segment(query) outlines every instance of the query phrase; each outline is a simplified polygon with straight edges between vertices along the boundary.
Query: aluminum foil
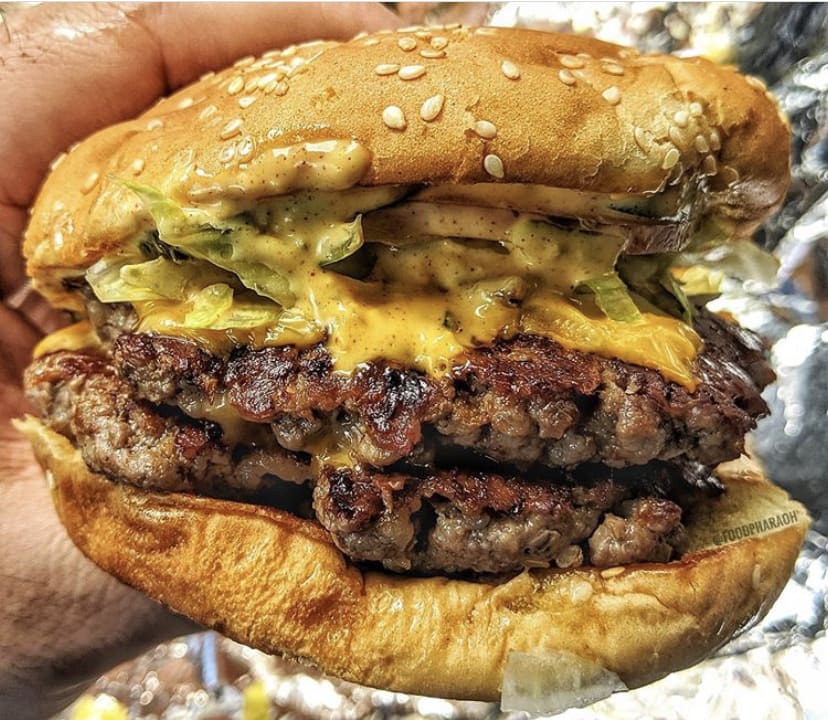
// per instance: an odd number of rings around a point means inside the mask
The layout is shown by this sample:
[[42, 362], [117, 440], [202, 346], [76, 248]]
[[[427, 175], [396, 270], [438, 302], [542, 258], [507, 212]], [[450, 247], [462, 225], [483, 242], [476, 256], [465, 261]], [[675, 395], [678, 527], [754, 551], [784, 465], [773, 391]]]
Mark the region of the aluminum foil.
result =
[[[793, 187], [782, 210], [756, 237], [757, 242], [777, 255], [781, 267], [774, 287], [751, 285], [722, 301], [745, 325], [763, 333], [772, 344], [772, 357], [779, 379], [765, 394], [773, 415], [761, 422], [752, 442], [774, 480], [807, 505], [815, 520], [791, 579], [776, 605], [760, 624], [731, 642], [711, 659], [644, 688], [614, 695], [583, 709], [566, 711], [556, 717], [571, 720], [591, 718], [767, 718], [828, 718], [824, 689], [828, 668], [826, 613], [828, 602], [828, 493], [824, 492], [828, 460], [828, 4], [527, 2], [498, 4], [418, 3], [399, 7], [407, 21], [460, 21], [584, 33], [651, 51], [702, 54], [764, 79], [791, 119], [793, 134]], [[526, 713], [503, 713], [497, 705], [452, 702], [379, 691], [327, 678], [312, 670], [242, 647], [211, 632], [168, 643], [99, 679], [88, 694], [58, 717], [64, 720], [140, 718], [238, 718], [244, 720], [326, 718], [517, 720]]]

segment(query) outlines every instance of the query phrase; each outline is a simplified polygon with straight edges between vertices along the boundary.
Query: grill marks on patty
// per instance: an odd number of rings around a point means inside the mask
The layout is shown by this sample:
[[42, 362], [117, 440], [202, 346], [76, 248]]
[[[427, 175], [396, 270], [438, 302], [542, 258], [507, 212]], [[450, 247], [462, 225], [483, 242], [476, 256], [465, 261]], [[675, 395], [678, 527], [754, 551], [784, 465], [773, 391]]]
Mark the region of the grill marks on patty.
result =
[[251, 446], [235, 456], [224, 442], [221, 427], [212, 422], [190, 418], [170, 407], [162, 407], [135, 398], [128, 384], [118, 377], [108, 359], [95, 354], [59, 352], [46, 356], [31, 365], [25, 376], [27, 396], [52, 428], [75, 441], [89, 467], [110, 477], [139, 487], [173, 491], [192, 491], [217, 495], [232, 495], [234, 490], [264, 490], [268, 474], [301, 483], [310, 476], [306, 461], [279, 447], [267, 433], [259, 433], [265, 443], [255, 444], [257, 432], [251, 432]]
[[682, 538], [681, 509], [674, 501], [654, 494], [664, 492], [635, 479], [618, 480], [605, 468], [596, 467], [578, 481], [570, 476], [556, 481], [455, 470], [440, 472], [427, 471], [421, 476], [324, 468], [314, 491], [316, 514], [343, 552], [354, 559], [379, 562], [390, 570], [451, 573], [469, 571], [493, 574], [518, 571], [526, 567], [574, 567], [587, 563], [604, 566], [641, 560], [667, 561]]
[[[512, 573], [528, 567], [575, 566], [588, 562], [612, 565], [621, 557], [641, 561], [668, 559], [681, 537], [681, 511], [669, 482], [658, 484], [658, 468], [648, 468], [646, 483], [638, 477], [615, 477], [607, 467], [595, 466], [575, 475], [547, 470], [530, 478], [522, 474], [415, 467], [389, 472], [360, 468], [321, 467], [315, 479], [307, 460], [278, 446], [270, 432], [257, 434], [254, 424], [246, 445], [231, 445], [215, 423], [184, 417], [176, 408], [133, 398], [131, 387], [117, 376], [107, 358], [98, 355], [62, 352], [39, 359], [26, 374], [28, 394], [50, 426], [74, 440], [91, 469], [139, 487], [270, 502], [302, 516], [316, 518], [346, 555], [356, 561], [377, 562], [392, 570], [431, 573]], [[308, 479], [314, 486], [312, 495], [294, 490]]]
[[349, 375], [335, 372], [325, 346], [241, 349], [223, 363], [186, 340], [128, 333], [114, 341], [114, 365], [141, 398], [184, 405], [195, 395], [213, 400], [221, 392], [244, 419], [269, 423], [280, 444], [294, 452], [313, 448], [320, 435], [347, 436], [356, 461], [382, 468], [415, 454], [425, 461], [444, 444], [471, 448], [500, 462], [570, 468], [585, 462], [601, 462], [617, 468], [681, 456], [710, 467], [741, 454], [744, 436], [767, 409], [759, 391], [773, 377], [755, 337], [710, 314], [701, 314], [696, 325], [706, 344], [697, 361], [700, 383], [695, 393], [667, 380], [653, 370], [569, 349], [543, 337], [525, 336], [468, 351], [446, 376], [436, 379], [381, 361], [368, 363]]
[[[766, 409], [758, 391], [772, 376], [755, 338], [710, 315], [701, 315], [697, 328], [707, 342], [698, 362], [701, 384], [693, 394], [650, 370], [565, 349], [550, 340], [526, 336], [469, 351], [439, 380], [381, 361], [366, 364], [350, 375], [336, 373], [325, 347], [239, 349], [226, 359], [214, 357], [185, 340], [114, 331], [111, 357], [84, 353], [56, 353], [34, 362], [25, 379], [30, 397], [51, 427], [74, 439], [91, 469], [139, 486], [268, 501], [320, 521], [343, 552], [354, 560], [383, 563], [388, 569], [435, 573], [506, 573], [536, 566], [608, 565], [669, 559], [681, 538], [681, 507], [708, 483], [708, 467], [741, 452], [743, 435]], [[313, 470], [307, 454], [333, 441], [346, 443], [357, 466], [335, 467], [323, 459]], [[230, 405], [241, 418], [232, 433], [196, 414]]]

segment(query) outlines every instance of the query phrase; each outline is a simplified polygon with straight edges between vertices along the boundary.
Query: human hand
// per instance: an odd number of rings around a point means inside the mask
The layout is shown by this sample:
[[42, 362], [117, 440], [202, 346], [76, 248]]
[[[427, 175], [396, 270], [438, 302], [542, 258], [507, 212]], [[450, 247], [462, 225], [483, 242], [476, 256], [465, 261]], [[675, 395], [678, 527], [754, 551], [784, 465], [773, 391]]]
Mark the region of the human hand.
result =
[[61, 151], [99, 128], [137, 115], [159, 97], [191, 81], [208, 70], [224, 67], [239, 57], [301, 41], [320, 38], [347, 38], [361, 31], [394, 26], [395, 16], [377, 4], [179, 4], [105, 4], [45, 5], [8, 14], [0, 30], [0, 188], [0, 326], [3, 330], [3, 349], [0, 355], [0, 672], [0, 717], [33, 718], [46, 716], [68, 702], [99, 669], [138, 652], [142, 646], [187, 630], [192, 626], [98, 570], [71, 544], [54, 512], [40, 468], [35, 464], [27, 442], [10, 427], [10, 420], [26, 411], [20, 387], [22, 372], [39, 337], [61, 324], [62, 318], [26, 286], [20, 246], [29, 208], [51, 160]]

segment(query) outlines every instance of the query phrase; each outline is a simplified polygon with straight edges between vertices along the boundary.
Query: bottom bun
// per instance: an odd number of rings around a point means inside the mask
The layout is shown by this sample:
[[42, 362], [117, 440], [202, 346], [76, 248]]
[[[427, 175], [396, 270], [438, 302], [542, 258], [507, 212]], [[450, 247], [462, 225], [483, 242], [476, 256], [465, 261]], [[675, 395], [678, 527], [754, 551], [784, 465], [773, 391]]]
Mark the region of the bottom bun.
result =
[[747, 458], [718, 468], [728, 492], [695, 508], [687, 520], [688, 551], [677, 561], [605, 569], [531, 570], [501, 583], [408, 577], [363, 570], [349, 563], [318, 526], [273, 509], [182, 494], [149, 492], [114, 483], [90, 471], [69, 441], [30, 417], [17, 425], [30, 439], [50, 482], [56, 507], [75, 544], [102, 568], [178, 612], [253, 647], [305, 660], [335, 676], [378, 688], [457, 699], [499, 700], [508, 659], [532, 656], [549, 673], [571, 678], [578, 665], [613, 672], [630, 689], [698, 662], [767, 611], [787, 582], [809, 523], [805, 508], [765, 480], [759, 468]]

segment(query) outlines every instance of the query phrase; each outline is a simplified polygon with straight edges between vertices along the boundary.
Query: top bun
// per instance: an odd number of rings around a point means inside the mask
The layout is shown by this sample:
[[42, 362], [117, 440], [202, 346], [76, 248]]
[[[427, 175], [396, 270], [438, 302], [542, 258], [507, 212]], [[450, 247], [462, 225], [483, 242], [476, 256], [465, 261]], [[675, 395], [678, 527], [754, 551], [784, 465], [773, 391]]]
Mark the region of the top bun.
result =
[[[709, 187], [707, 210], [732, 219], [739, 230], [750, 230], [781, 202], [788, 184], [788, 129], [762, 83], [700, 58], [648, 55], [590, 38], [514, 29], [456, 27], [380, 33], [343, 43], [319, 42], [267, 53], [260, 59], [244, 58], [225, 71], [209, 75], [164, 100], [137, 119], [96, 133], [56, 162], [34, 209], [25, 247], [32, 275], [54, 300], [61, 301], [57, 279], [68, 270], [87, 267], [147, 222], [138, 197], [115, 178], [122, 178], [157, 187], [183, 203], [213, 205], [227, 198], [246, 201], [303, 188], [338, 190], [352, 186], [397, 183], [528, 183], [600, 193], [652, 194], [670, 185], [704, 183]], [[277, 151], [290, 145], [292, 154]]]

